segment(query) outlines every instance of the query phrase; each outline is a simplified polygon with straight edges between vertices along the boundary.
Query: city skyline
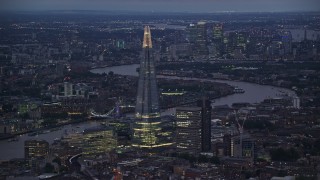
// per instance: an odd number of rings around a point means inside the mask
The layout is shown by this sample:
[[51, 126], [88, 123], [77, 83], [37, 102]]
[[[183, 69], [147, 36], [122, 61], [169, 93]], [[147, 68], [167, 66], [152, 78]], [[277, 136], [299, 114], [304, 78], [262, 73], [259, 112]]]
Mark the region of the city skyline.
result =
[[[230, 180], [247, 179], [258, 180], [262, 179], [283, 180], [320, 179], [320, 12], [260, 13], [176, 13], [152, 12], [151, 6], [159, 5], [159, 10], [163, 9], [159, 0], [132, 0], [133, 9], [139, 5], [145, 12], [127, 11], [85, 11], [81, 10], [67, 11], [62, 10], [20, 11], [0, 11], [0, 90], [0, 179], [41, 179], [46, 178], [63, 180], [102, 179], [221, 179]], [[166, 1], [169, 11], [179, 4], [178, 0]], [[175, 10], [183, 10], [196, 1], [182, 0], [185, 6]], [[75, 0], [56, 0], [61, 4], [75, 2]], [[38, 7], [45, 7], [43, 3], [50, 4], [51, 0], [42, 0]], [[238, 3], [263, 2], [259, 0], [243, 0]], [[210, 1], [200, 0], [198, 5], [208, 5]], [[91, 8], [97, 5], [102, 0], [95, 0]], [[128, 5], [129, 0], [119, 0], [119, 2]], [[234, 0], [225, 0], [232, 7]], [[40, 0], [24, 0], [28, 2], [40, 2]], [[19, 3], [23, 0], [12, 0]], [[283, 3], [289, 0], [278, 0]]]
[[149, 1], [139, 0], [124, 0], [120, 1], [110, 0], [95, 0], [97, 1], [79, 0], [56, 1], [48, 0], [43, 1], [37, 0], [29, 0], [25, 1], [19, 0], [10, 1], [6, 0], [1, 3], [1, 10], [52, 10], [96, 10], [119, 11], [160, 12], [193, 12], [202, 13], [225, 12], [233, 11], [238, 12], [278, 12], [301, 11], [320, 11], [320, 2], [316, 0], [308, 0], [304, 1], [298, 0], [283, 0], [279, 1], [273, 0], [269, 1], [259, 0], [254, 1], [252, 0], [245, 0], [241, 1], [231, 0], [222, 1], [216, 0], [212, 1], [208, 0], [192, 1], [194, 0], [172, 1], [164, 0], [166, 1], [154, 0]]

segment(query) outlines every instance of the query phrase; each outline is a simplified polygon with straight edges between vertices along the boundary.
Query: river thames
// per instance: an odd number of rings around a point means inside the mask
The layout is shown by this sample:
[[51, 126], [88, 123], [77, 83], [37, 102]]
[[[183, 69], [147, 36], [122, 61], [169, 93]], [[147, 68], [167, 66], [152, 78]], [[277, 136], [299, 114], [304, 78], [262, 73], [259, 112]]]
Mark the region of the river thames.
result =
[[[254, 103], [258, 103], [262, 101], [267, 98], [274, 98], [279, 96], [279, 94], [287, 94], [290, 96], [296, 96], [296, 93], [293, 91], [288, 89], [271, 86], [238, 81], [218, 80], [205, 79], [191, 78], [184, 77], [184, 78], [172, 76], [157, 76], [157, 78], [177, 79], [186, 80], [208, 81], [215, 82], [225, 83], [245, 90], [245, 92], [240, 94], [236, 94], [230, 95], [226, 97], [215, 99], [215, 102], [211, 105], [215, 106], [220, 105], [227, 105], [231, 106], [234, 103], [243, 102]], [[132, 76], [139, 76], [136, 70], [139, 66], [137, 63], [132, 65], [128, 65], [108, 67], [95, 69], [91, 70], [91, 72], [96, 73], [102, 74], [103, 73], [107, 73], [111, 71], [116, 74]]]
[[[234, 103], [243, 102], [254, 103], [258, 103], [262, 101], [267, 98], [276, 98], [280, 94], [284, 93], [290, 96], [296, 96], [295, 92], [291, 90], [282, 88], [276, 87], [245, 82], [222, 80], [201, 79], [193, 78], [185, 78], [170, 76], [157, 76], [157, 78], [177, 79], [186, 80], [208, 81], [215, 82], [225, 83], [242, 89], [246, 92], [239, 94], [235, 94], [213, 100], [215, 101], [211, 104], [214, 106], [221, 105], [228, 105], [230, 106]], [[60, 130], [54, 131], [44, 134], [40, 134], [36, 136], [30, 136], [26, 134], [18, 136], [18, 141], [9, 142], [6, 140], [1, 140], [0, 143], [1, 150], [0, 157], [0, 161], [7, 160], [15, 158], [24, 158], [24, 141], [32, 139], [45, 140], [51, 144], [56, 138], [61, 138], [65, 132], [78, 131], [80, 132], [87, 128], [95, 126], [100, 123], [96, 121], [92, 121], [90, 122], [84, 122], [82, 123], [63, 126]], [[112, 71], [116, 74], [132, 76], [138, 76], [136, 70], [139, 66], [137, 63], [132, 65], [115, 66], [111, 67], [99, 68], [91, 70], [91, 72], [100, 74], [105, 73]], [[162, 112], [162, 114], [170, 114], [174, 113], [175, 108]]]

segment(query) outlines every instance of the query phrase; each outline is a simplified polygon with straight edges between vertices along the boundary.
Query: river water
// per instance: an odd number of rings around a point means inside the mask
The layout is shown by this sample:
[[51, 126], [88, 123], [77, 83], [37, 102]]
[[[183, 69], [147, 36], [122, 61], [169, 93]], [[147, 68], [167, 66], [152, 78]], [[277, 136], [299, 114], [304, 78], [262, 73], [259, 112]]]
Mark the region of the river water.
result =
[[9, 160], [15, 158], [24, 158], [24, 142], [27, 140], [45, 140], [49, 142], [50, 144], [54, 142], [54, 139], [59, 138], [60, 138], [67, 132], [72, 132], [76, 131], [81, 132], [85, 129], [99, 125], [99, 122], [95, 121], [92, 121], [88, 122], [84, 122], [77, 124], [73, 124], [64, 126], [59, 130], [50, 132], [45, 134], [41, 134], [34, 136], [30, 136], [26, 134], [18, 136], [17, 135], [18, 141], [7, 142], [9, 141], [7, 140], [1, 140], [0, 143], [0, 162], [2, 161]]
[[[192, 78], [186, 78], [167, 76], [158, 76], [158, 78], [181, 79], [189, 80], [208, 81], [226, 83], [232, 86], [236, 86], [246, 91], [245, 93], [239, 94], [234, 94], [229, 96], [216, 99], [212, 104], [213, 106], [222, 105], [228, 105], [230, 106], [234, 103], [241, 102], [258, 103], [262, 101], [266, 98], [272, 98], [277, 96], [282, 93], [286, 93], [291, 96], [296, 96], [295, 92], [287, 89], [264, 85], [260, 85], [252, 83], [244, 82], [221, 80], [212, 80]], [[63, 134], [67, 131], [83, 131], [84, 129], [98, 125], [99, 123], [95, 121], [85, 122], [77, 124], [63, 126], [60, 130], [55, 131], [44, 134], [40, 134], [36, 136], [30, 136], [26, 134], [18, 137], [20, 139], [17, 141], [9, 142], [6, 140], [0, 140], [0, 161], [8, 160], [15, 158], [24, 158], [24, 141], [33, 139], [44, 140], [48, 141], [50, 144], [57, 138], [61, 138]], [[91, 72], [96, 73], [107, 73], [112, 71], [116, 74], [135, 76], [139, 76], [136, 70], [139, 66], [137, 63], [132, 65], [128, 65], [108, 67], [95, 69], [91, 70]], [[172, 108], [162, 113], [163, 114], [169, 114], [174, 113], [175, 109]]]
[[[238, 81], [218, 80], [201, 79], [195, 78], [184, 78], [172, 76], [157, 76], [158, 78], [177, 79], [193, 80], [204, 81], [219, 82], [228, 84], [232, 86], [236, 86], [241, 89], [245, 90], [245, 93], [238, 94], [234, 94], [226, 97], [215, 99], [215, 102], [211, 105], [215, 106], [220, 105], [227, 105], [231, 106], [234, 103], [243, 102], [254, 103], [258, 103], [262, 101], [267, 98], [271, 98], [276, 97], [281, 93], [285, 93], [291, 96], [296, 96], [295, 92], [291, 90], [282, 88], [265, 85], [261, 85], [252, 83]], [[126, 75], [133, 76], [138, 76], [136, 70], [139, 66], [137, 63], [132, 65], [128, 65], [108, 67], [95, 69], [91, 70], [91, 72], [100, 74], [105, 73], [112, 71], [116, 74]]]

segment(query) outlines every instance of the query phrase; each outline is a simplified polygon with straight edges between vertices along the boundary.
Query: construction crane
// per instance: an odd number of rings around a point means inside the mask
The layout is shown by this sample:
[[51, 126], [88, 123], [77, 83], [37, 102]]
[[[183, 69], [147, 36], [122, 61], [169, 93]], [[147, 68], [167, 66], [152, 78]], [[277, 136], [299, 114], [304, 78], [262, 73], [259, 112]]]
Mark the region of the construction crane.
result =
[[237, 111], [234, 111], [235, 117], [235, 119], [237, 123], [240, 136], [240, 151], [241, 157], [243, 156], [243, 152], [242, 152], [243, 150], [243, 146], [242, 148], [243, 141], [242, 143], [243, 139], [244, 125], [244, 124], [247, 118], [247, 115], [242, 122], [242, 125], [240, 122], [238, 118], [238, 114]]

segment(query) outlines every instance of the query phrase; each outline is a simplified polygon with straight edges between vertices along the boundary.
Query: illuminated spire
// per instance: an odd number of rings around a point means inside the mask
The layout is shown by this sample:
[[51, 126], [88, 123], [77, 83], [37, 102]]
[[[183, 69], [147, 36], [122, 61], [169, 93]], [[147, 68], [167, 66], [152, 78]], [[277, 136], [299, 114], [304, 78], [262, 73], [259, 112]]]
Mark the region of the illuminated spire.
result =
[[148, 48], [146, 47], [151, 48], [152, 48], [151, 33], [150, 28], [149, 26], [145, 26], [144, 29], [144, 35], [143, 44], [143, 48]]

